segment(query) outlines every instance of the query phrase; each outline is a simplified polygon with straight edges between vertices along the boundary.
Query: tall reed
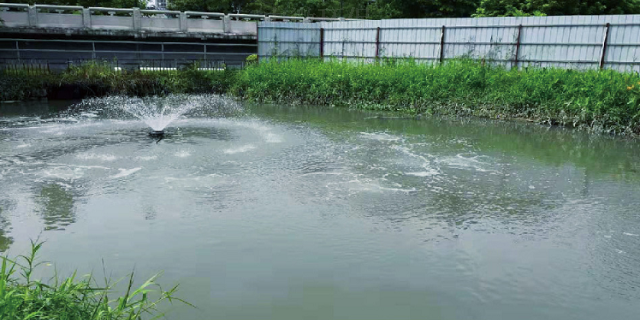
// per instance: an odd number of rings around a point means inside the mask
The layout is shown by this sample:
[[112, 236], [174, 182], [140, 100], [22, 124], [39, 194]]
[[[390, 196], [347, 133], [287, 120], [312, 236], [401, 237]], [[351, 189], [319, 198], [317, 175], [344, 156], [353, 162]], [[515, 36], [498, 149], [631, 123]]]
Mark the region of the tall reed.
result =
[[470, 60], [458, 60], [440, 64], [418, 63], [412, 60], [382, 61], [370, 64], [347, 62], [337, 60], [327, 61], [293, 59], [286, 61], [262, 61], [257, 65], [252, 65], [238, 75], [233, 91], [238, 95], [256, 101], [350, 106], [359, 108], [393, 110], [415, 114], [419, 113], [455, 115], [471, 115], [496, 118], [526, 118], [541, 122], [588, 128], [595, 131], [607, 131], [619, 133], [640, 133], [640, 80], [639, 74], [610, 71], [580, 71], [552, 68], [527, 68], [523, 70], [510, 69]]
[[44, 263], [37, 260], [37, 255], [42, 246], [43, 242], [31, 242], [31, 253], [12, 259], [1, 257], [2, 263], [0, 270], [0, 319], [7, 320], [128, 320], [153, 319], [161, 317], [158, 307], [161, 303], [177, 301], [188, 304], [175, 296], [177, 285], [166, 291], [156, 282], [160, 274], [156, 274], [137, 288], [133, 287], [134, 277], [133, 272], [128, 278], [124, 294], [116, 298], [111, 297], [115, 284], [106, 279], [103, 285], [99, 285], [97, 280], [92, 274], [81, 277], [75, 272], [69, 277], [65, 279], [55, 276], [51, 281], [47, 282], [34, 278], [34, 271]]

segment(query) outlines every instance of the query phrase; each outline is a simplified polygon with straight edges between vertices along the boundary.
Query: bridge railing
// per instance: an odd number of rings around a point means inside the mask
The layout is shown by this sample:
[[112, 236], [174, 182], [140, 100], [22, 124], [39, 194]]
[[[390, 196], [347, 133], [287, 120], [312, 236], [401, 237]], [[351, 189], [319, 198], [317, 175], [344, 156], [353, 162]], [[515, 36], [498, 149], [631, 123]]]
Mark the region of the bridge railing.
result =
[[74, 29], [117, 30], [141, 31], [176, 32], [224, 33], [246, 35], [257, 35], [257, 21], [282, 21], [307, 23], [323, 21], [345, 20], [340, 18], [274, 16], [251, 14], [230, 14], [207, 12], [156, 10], [151, 10], [135, 8], [116, 8], [94, 7], [85, 8], [80, 6], [37, 5], [0, 3], [0, 27], [63, 28]]

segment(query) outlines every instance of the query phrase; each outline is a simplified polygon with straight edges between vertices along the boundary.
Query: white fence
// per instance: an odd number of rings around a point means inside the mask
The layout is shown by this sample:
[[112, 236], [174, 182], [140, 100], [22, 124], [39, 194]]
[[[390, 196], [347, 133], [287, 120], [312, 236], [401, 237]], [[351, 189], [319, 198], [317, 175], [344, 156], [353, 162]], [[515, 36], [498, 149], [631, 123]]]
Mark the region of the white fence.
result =
[[231, 14], [204, 12], [154, 10], [93, 7], [85, 8], [78, 6], [39, 5], [18, 4], [0, 3], [0, 26], [12, 27], [54, 28], [117, 30], [172, 32], [225, 33], [256, 36], [256, 22], [261, 21], [288, 21], [307, 22], [340, 20], [336, 18], [318, 18], [273, 16], [246, 14]]
[[604, 16], [572, 16], [481, 18], [425, 19], [402, 19], [371, 21], [322, 22], [317, 24], [298, 24], [278, 22], [261, 22], [258, 26], [258, 53], [261, 58], [273, 56], [298, 56], [333, 57], [349, 59], [370, 60], [377, 58], [401, 58], [408, 57], [425, 61], [440, 61], [460, 57], [483, 59], [510, 67], [525, 67], [529, 66], [586, 69], [604, 68], [640, 72], [640, 15], [608, 15]]

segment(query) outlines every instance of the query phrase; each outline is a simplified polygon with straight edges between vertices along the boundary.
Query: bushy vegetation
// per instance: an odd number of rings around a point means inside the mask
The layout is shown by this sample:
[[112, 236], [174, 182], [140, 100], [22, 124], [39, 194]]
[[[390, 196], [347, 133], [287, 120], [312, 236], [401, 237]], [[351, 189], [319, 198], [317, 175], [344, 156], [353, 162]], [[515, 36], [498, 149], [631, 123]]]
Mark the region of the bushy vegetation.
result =
[[40, 95], [45, 91], [53, 98], [71, 98], [60, 93], [73, 92], [75, 98], [112, 94], [138, 96], [186, 93], [228, 93], [251, 101], [346, 106], [360, 108], [397, 111], [414, 114], [465, 115], [495, 118], [521, 118], [544, 123], [587, 128], [594, 131], [622, 134], [640, 134], [640, 75], [633, 73], [622, 73], [614, 71], [580, 71], [552, 68], [507, 69], [487, 63], [469, 60], [456, 60], [441, 64], [418, 63], [411, 60], [383, 60], [368, 64], [351, 62], [292, 59], [278, 62], [274, 60], [251, 63], [243, 70], [199, 71], [196, 66], [178, 71], [117, 71], [108, 66], [94, 63], [72, 68], [59, 75], [49, 74], [41, 75], [10, 73], [0, 78], [0, 100], [18, 100]]
[[361, 108], [394, 110], [418, 114], [470, 115], [497, 118], [524, 118], [547, 123], [589, 128], [596, 131], [609, 131], [617, 133], [640, 133], [640, 75], [613, 71], [579, 71], [551, 68], [510, 69], [469, 60], [460, 60], [439, 64], [417, 63], [411, 60], [385, 61], [372, 64], [361, 64], [338, 61], [323, 62], [316, 60], [291, 60], [278, 62], [274, 60], [251, 66], [238, 75], [233, 92], [237, 95], [255, 101], [352, 106]]
[[[399, 18], [456, 17], [485, 16], [569, 15], [636, 14], [640, 13], [640, 0], [375, 0], [245, 0], [173, 0], [168, 2], [169, 8], [173, 10], [190, 11], [204, 11], [230, 13], [244, 13], [325, 17], [336, 17], [378, 19]], [[146, 0], [103, 0], [99, 2], [92, 0], [46, 0], [45, 4], [114, 7], [130, 8], [135, 7], [143, 8], [154, 3]], [[4, 0], [3, 2], [35, 4], [36, 0]]]
[[71, 66], [64, 72], [60, 74], [53, 74], [46, 72], [35, 74], [30, 71], [12, 70], [0, 75], [0, 101], [19, 100], [41, 97], [46, 95], [52, 98], [82, 98], [88, 96], [102, 96], [108, 94], [116, 94], [136, 96], [161, 95], [172, 93], [223, 93], [228, 91], [234, 77], [235, 71], [231, 70], [222, 70], [200, 71], [195, 65], [184, 70], [144, 71], [137, 71], [117, 70], [109, 63], [92, 62], [78, 66]]
[[169, 2], [172, 9], [179, 10], [226, 12], [313, 16], [322, 16], [377, 19], [394, 18], [460, 17], [481, 16], [515, 16], [538, 15], [570, 15], [631, 14], [640, 13], [640, 0], [379, 0], [375, 1], [369, 0], [252, 0], [175, 0]]
[[158, 305], [165, 301], [170, 302], [175, 301], [186, 302], [174, 297], [177, 287], [173, 287], [167, 291], [163, 290], [156, 282], [158, 275], [154, 276], [137, 288], [133, 287], [133, 273], [128, 279], [126, 289], [123, 295], [114, 299], [110, 295], [114, 285], [105, 280], [104, 285], [98, 285], [97, 280], [91, 275], [80, 277], [75, 273], [68, 278], [62, 279], [56, 276], [50, 282], [44, 282], [33, 278], [34, 270], [43, 263], [37, 261], [37, 254], [43, 243], [32, 243], [30, 254], [21, 256], [14, 260], [4, 257], [0, 257], [2, 261], [0, 271], [0, 319], [9, 320], [135, 320], [160, 318], [161, 314], [157, 310]]

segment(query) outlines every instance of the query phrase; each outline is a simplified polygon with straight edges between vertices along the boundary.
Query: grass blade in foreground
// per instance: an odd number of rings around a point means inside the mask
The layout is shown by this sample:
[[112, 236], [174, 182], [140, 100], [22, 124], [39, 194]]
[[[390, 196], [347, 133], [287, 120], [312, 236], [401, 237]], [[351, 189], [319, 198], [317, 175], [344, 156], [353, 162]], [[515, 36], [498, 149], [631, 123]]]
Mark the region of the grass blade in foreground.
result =
[[32, 279], [32, 273], [43, 262], [37, 262], [37, 254], [43, 243], [39, 242], [32, 242], [30, 254], [20, 256], [14, 260], [1, 256], [0, 279], [0, 319], [7, 320], [25, 320], [30, 319], [49, 320], [139, 320], [144, 316], [153, 319], [163, 316], [157, 309], [159, 304], [166, 300], [171, 303], [175, 300], [190, 305], [190, 304], [174, 296], [177, 286], [165, 292], [156, 281], [161, 274], [156, 274], [138, 288], [133, 288], [134, 278], [133, 272], [129, 278], [126, 295], [111, 300], [109, 296], [115, 284], [105, 280], [105, 286], [98, 286], [96, 279], [91, 275], [76, 280], [76, 273], [65, 279], [54, 278], [51, 285]]

